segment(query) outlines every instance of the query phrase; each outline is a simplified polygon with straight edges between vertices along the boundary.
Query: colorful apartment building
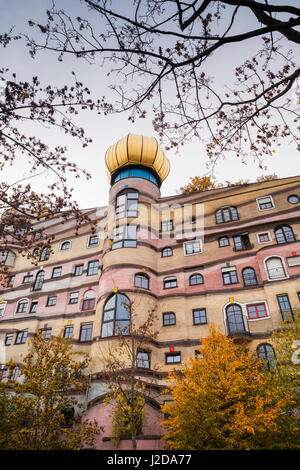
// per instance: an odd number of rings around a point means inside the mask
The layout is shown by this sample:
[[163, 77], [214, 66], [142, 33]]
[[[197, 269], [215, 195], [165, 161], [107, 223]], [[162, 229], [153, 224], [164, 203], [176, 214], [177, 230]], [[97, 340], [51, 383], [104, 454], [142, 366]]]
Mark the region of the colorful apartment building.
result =
[[[55, 235], [51, 248], [45, 247], [36, 266], [18, 254], [17, 247], [12, 245], [2, 261], [10, 267], [10, 287], [1, 291], [0, 318], [0, 336], [2, 372], [10, 358], [18, 363], [29, 348], [29, 339], [40, 329], [46, 335], [63, 335], [71, 340], [74, 348], [89, 353], [92, 359], [89, 372], [91, 385], [88, 395], [80, 398], [85, 408], [84, 416], [97, 419], [106, 428], [97, 441], [97, 447], [103, 449], [115, 448], [110, 441], [111, 423], [109, 408], [103, 406], [103, 399], [108, 395], [107, 382], [102, 373], [101, 351], [118, 340], [117, 333], [121, 324], [125, 335], [131, 317], [122, 306], [122, 299], [136, 304], [142, 321], [151, 309], [156, 309], [158, 336], [141, 351], [137, 361], [137, 373], [146, 379], [156, 364], [156, 393], [148, 399], [146, 416], [138, 442], [138, 449], [161, 449], [161, 404], [169, 398], [158, 392], [163, 389], [168, 371], [182, 367], [189, 357], [198, 353], [201, 348], [200, 338], [208, 335], [212, 322], [223, 332], [260, 356], [271, 360], [274, 353], [270, 340], [272, 330], [278, 326], [281, 319], [292, 318], [294, 309], [300, 305], [300, 176], [165, 197], [160, 196], [160, 187], [170, 171], [169, 161], [154, 138], [129, 134], [106, 151], [105, 160], [111, 187], [107, 206], [88, 209], [84, 211], [96, 224], [96, 232], [92, 233], [89, 225], [83, 225], [76, 236], [74, 219], [63, 223], [61, 217], [55, 216], [35, 223], [37, 233], [42, 227], [49, 236]], [[118, 449], [130, 448], [130, 441], [120, 441]]]

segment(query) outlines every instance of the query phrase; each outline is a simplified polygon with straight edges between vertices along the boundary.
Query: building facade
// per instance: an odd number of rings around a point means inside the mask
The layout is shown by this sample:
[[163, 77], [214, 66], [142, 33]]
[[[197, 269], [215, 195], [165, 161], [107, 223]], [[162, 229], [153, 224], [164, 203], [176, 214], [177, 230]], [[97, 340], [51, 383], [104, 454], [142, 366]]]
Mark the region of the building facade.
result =
[[[12, 359], [19, 364], [30, 346], [28, 339], [42, 329], [45, 335], [63, 335], [71, 339], [74, 348], [89, 353], [92, 359], [89, 372], [91, 385], [88, 395], [81, 398], [87, 419], [95, 417], [106, 428], [96, 441], [97, 448], [112, 450], [110, 410], [102, 404], [108, 392], [108, 381], [103, 376], [102, 352], [116, 344], [120, 327], [125, 335], [131, 315], [121, 307], [124, 300], [135, 305], [142, 323], [152, 308], [156, 310], [158, 336], [139, 352], [136, 371], [147, 382], [155, 367], [155, 385], [152, 396], [148, 397], [147, 412], [138, 441], [138, 449], [162, 449], [161, 405], [168, 397], [161, 394], [169, 370], [182, 367], [189, 357], [201, 352], [201, 337], [207, 336], [212, 323], [219, 329], [262, 357], [271, 360], [275, 352], [270, 341], [271, 334], [281, 320], [293, 317], [293, 310], [300, 305], [300, 176], [167, 197], [161, 197], [160, 188], [170, 169], [169, 162], [155, 139], [130, 134], [107, 150], [105, 158], [111, 187], [107, 206], [84, 211], [96, 224], [96, 232], [92, 233], [89, 224], [83, 225], [75, 235], [75, 220], [69, 220], [63, 224], [59, 216], [36, 222], [37, 233], [42, 227], [49, 236], [55, 236], [50, 248], [46, 245], [36, 266], [18, 254], [18, 247], [12, 245], [2, 260], [10, 268], [10, 286], [0, 292], [0, 334], [2, 377], [5, 377], [5, 363]], [[131, 448], [126, 440], [119, 442], [118, 449]]]

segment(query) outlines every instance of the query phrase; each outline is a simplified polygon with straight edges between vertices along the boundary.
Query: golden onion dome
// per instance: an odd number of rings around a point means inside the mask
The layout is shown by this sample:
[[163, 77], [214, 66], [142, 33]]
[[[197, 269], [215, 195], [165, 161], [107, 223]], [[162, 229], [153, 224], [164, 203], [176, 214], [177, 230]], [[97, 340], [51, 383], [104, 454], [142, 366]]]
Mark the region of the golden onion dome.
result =
[[162, 181], [168, 176], [170, 168], [170, 163], [154, 137], [147, 137], [133, 134], [129, 134], [108, 148], [105, 155], [105, 160], [109, 175], [110, 181], [112, 175], [119, 169], [131, 165], [142, 165], [150, 168], [154, 170]]

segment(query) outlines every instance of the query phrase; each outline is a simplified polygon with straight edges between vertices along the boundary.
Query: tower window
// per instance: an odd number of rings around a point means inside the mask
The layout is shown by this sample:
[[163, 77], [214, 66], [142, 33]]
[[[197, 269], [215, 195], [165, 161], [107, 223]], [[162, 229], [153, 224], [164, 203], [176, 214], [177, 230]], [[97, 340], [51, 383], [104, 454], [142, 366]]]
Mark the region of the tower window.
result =
[[137, 243], [137, 226], [135, 225], [121, 225], [123, 226], [116, 227], [114, 228], [114, 232], [112, 249], [115, 249], [123, 247], [136, 247]]
[[113, 295], [106, 301], [103, 312], [103, 319], [101, 337], [107, 337], [121, 335], [128, 335], [129, 331], [130, 323], [130, 300], [124, 295], [119, 293]]
[[123, 192], [117, 196], [116, 202], [115, 213], [115, 219], [134, 217], [138, 217], [138, 199], [139, 195], [137, 191], [130, 190]]

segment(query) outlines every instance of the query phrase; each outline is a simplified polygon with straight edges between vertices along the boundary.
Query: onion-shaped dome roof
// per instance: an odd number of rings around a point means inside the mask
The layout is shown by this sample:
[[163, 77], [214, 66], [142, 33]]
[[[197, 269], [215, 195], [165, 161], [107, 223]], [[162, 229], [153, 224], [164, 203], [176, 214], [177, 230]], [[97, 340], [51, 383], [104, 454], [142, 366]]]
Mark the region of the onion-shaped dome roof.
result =
[[156, 172], [162, 182], [167, 177], [170, 170], [170, 165], [169, 161], [162, 150], [157, 141], [154, 137], [147, 137], [133, 134], [129, 134], [107, 149], [105, 156], [106, 165], [110, 176], [118, 169], [131, 165], [140, 165], [152, 168]]

